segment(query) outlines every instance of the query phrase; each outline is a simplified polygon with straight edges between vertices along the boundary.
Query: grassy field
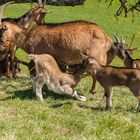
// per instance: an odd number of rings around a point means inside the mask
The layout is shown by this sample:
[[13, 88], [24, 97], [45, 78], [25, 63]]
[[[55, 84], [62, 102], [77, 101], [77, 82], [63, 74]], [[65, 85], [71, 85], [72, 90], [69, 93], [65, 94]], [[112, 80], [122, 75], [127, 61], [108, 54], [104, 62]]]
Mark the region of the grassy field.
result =
[[[54, 93], [47, 91], [44, 97], [45, 101], [43, 104], [36, 100], [35, 96], [32, 91], [31, 79], [29, 78], [27, 69], [23, 67], [23, 71], [27, 76], [16, 79], [0, 79], [0, 140], [70, 140], [140, 140], [140, 113], [136, 113], [135, 111], [137, 103], [137, 99], [132, 95], [127, 88], [121, 87], [114, 88], [113, 102], [114, 108], [110, 111], [105, 111], [105, 101], [101, 102], [101, 99], [103, 95], [103, 91], [102, 86], [98, 85], [97, 93], [95, 96], [88, 92], [91, 87], [92, 81], [90, 77], [83, 79], [79, 84], [77, 88], [78, 92], [82, 95], [87, 96], [87, 101], [83, 102], [77, 101], [65, 95], [58, 95]], [[134, 24], [132, 21], [132, 16], [130, 15], [127, 19], [122, 16], [117, 20], [113, 15], [118, 7], [118, 3], [114, 3], [114, 5], [108, 9], [105, 2], [98, 3], [97, 0], [87, 0], [84, 6], [68, 7], [64, 7], [46, 6], [46, 10], [47, 9], [54, 11], [46, 16], [46, 22], [61, 22], [80, 19], [96, 22], [98, 24], [113, 38], [112, 33], [117, 33], [123, 36], [127, 43], [129, 44], [131, 38], [134, 33], [137, 35], [133, 43], [133, 47], [137, 47], [138, 49], [132, 57], [139, 57], [140, 51], [139, 45], [140, 43], [140, 19], [136, 13]], [[8, 7], [5, 11], [5, 15], [12, 17], [17, 17], [21, 15], [30, 9], [30, 4], [16, 4]], [[17, 52], [17, 56], [22, 59], [27, 60], [27, 55], [20, 48]], [[122, 65], [122, 61], [116, 58], [111, 65]]]

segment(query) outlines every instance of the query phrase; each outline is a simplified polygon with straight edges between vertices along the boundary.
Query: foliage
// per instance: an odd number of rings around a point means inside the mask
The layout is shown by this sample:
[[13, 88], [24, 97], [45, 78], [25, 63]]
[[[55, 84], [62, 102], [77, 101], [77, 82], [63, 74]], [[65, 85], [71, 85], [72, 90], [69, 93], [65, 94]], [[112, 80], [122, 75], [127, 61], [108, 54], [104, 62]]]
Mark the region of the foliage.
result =
[[[126, 18], [128, 14], [128, 13], [132, 12], [132, 13], [134, 17], [134, 13], [135, 11], [140, 12], [140, 0], [135, 1], [133, 0], [129, 1], [131, 0], [118, 0], [120, 4], [120, 6], [116, 12], [115, 16], [119, 16], [120, 15], [124, 12]], [[111, 6], [114, 0], [109, 0], [110, 2], [109, 6]], [[132, 3], [133, 1], [133, 5]]]

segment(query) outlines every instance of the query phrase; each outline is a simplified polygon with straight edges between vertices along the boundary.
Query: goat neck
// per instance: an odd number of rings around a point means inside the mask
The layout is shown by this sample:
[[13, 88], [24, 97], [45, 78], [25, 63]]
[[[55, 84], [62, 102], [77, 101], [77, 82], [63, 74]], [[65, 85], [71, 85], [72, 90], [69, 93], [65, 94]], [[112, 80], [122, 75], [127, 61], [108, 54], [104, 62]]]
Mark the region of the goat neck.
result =
[[102, 67], [99, 63], [98, 65], [98, 62], [97, 62], [93, 64], [89, 64], [89, 66], [88, 66], [86, 71], [90, 73], [92, 74], [90, 75], [95, 75], [99, 72], [102, 71]]
[[117, 54], [116, 53], [117, 51], [115, 46], [113, 45], [112, 44], [110, 48], [107, 52], [107, 64], [106, 62], [107, 65], [111, 63]]
[[41, 11], [39, 13], [39, 8], [41, 8], [37, 6], [33, 8], [26, 13], [22, 16], [18, 18], [15, 20], [17, 24], [21, 27], [25, 29], [29, 29], [33, 26], [34, 22], [37, 22], [36, 20], [38, 16], [40, 21], [40, 23], [38, 20], [38, 22], [37, 25], [38, 23], [43, 24], [45, 22], [44, 17], [46, 14], [45, 12], [47, 11], [45, 9], [41, 9], [45, 11], [44, 12], [43, 14]]
[[26, 13], [22, 16], [16, 19], [18, 25], [23, 28], [26, 29], [32, 28], [30, 27], [32, 26], [34, 19], [34, 15], [31, 11], [30, 9], [30, 11]]

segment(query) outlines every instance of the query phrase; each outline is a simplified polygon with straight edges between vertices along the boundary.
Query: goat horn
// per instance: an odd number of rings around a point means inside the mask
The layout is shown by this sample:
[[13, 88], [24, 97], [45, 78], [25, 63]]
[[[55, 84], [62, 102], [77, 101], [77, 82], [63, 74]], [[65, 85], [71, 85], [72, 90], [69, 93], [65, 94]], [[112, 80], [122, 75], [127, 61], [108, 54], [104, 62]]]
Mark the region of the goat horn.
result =
[[47, 5], [46, 4], [46, 0], [44, 0], [43, 6]]
[[4, 4], [0, 7], [0, 23], [1, 25], [2, 15], [3, 17], [3, 12], [4, 8], [10, 4], [15, 3], [15, 1], [11, 1], [9, 2], [8, 2]]
[[135, 37], [135, 33], [132, 37], [130, 44], [128, 48], [130, 49], [132, 45], [133, 41]]
[[42, 0], [38, 0], [38, 3], [39, 7], [44, 7], [44, 3], [43, 5]]
[[120, 43], [124, 42], [123, 41], [123, 36], [121, 36], [121, 40]]
[[119, 37], [117, 35], [113, 34], [115, 37], [118, 44], [120, 41]]

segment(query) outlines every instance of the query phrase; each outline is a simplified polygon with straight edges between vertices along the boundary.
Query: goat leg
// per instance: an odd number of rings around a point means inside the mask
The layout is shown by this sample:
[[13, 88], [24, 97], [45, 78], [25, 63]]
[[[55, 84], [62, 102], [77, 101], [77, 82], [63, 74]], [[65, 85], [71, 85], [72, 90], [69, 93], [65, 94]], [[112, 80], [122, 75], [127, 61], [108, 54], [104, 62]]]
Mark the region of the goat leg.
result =
[[137, 108], [137, 112], [140, 112], [140, 100]]
[[12, 76], [10, 72], [10, 65], [8, 53], [5, 58], [6, 60], [6, 76], [9, 78], [13, 77]]
[[36, 97], [39, 98], [39, 99], [42, 103], [43, 101], [42, 88], [41, 86], [40, 86], [36, 86]]
[[34, 77], [33, 84], [33, 90], [36, 94], [36, 96], [42, 103], [43, 101], [42, 89], [45, 83], [43, 79], [39, 79], [36, 77], [35, 79]]
[[137, 97], [139, 101], [137, 109], [137, 112], [140, 112], [140, 96]]
[[82, 96], [78, 95], [77, 91], [75, 89], [73, 92], [73, 97], [74, 97], [78, 100], [82, 101], [86, 101], [86, 97], [84, 96]]
[[10, 70], [13, 78], [14, 77], [15, 79], [16, 75], [14, 64], [14, 61], [16, 50], [16, 45], [10, 53]]
[[35, 88], [36, 94], [36, 96], [42, 103], [43, 101], [42, 89], [43, 87], [42, 86], [37, 84], [35, 87], [37, 88]]
[[72, 90], [74, 89], [72, 88], [68, 85], [64, 85], [60, 88], [63, 88], [61, 90], [66, 94], [76, 98], [78, 100], [82, 101], [86, 101], [86, 97], [78, 95], [78, 94], [76, 90]]
[[97, 89], [96, 88], [96, 79], [93, 75], [92, 77], [93, 81], [91, 90], [89, 91], [94, 94], [95, 94]]
[[105, 88], [105, 92], [104, 96], [106, 96], [106, 110], [108, 110], [112, 108], [112, 99], [111, 101], [112, 93], [112, 88], [110, 86], [109, 88]]

